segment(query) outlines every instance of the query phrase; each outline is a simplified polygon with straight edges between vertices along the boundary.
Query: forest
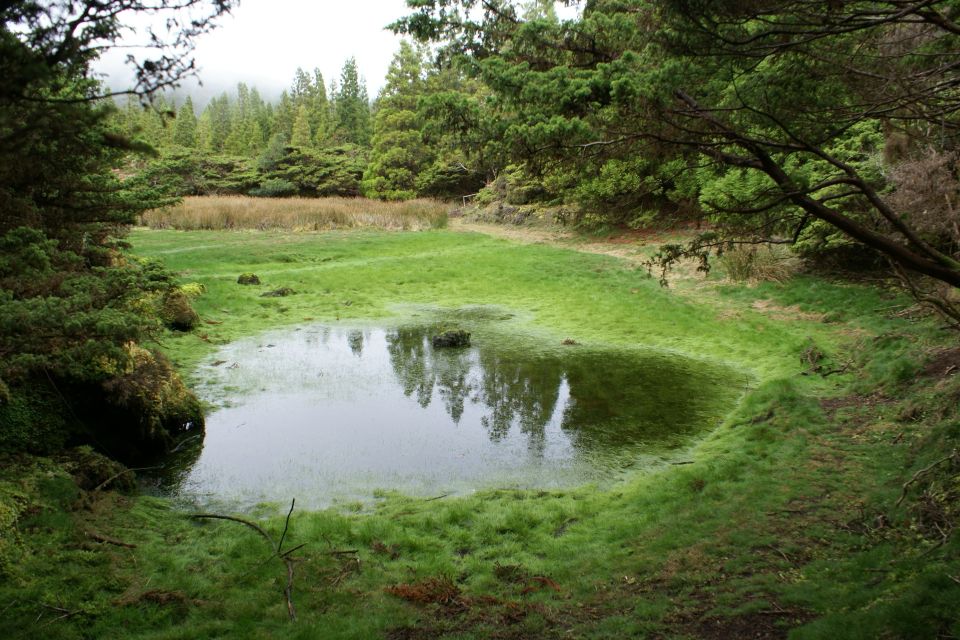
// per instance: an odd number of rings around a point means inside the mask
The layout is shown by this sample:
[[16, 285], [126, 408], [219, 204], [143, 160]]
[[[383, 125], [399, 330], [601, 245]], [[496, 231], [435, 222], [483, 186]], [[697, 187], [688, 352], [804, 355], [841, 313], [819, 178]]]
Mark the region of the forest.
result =
[[[198, 72], [194, 47], [243, 5], [235, 0], [14, 0], [0, 4], [0, 595], [0, 636], [20, 638], [380, 637], [387, 638], [954, 638], [960, 635], [960, 140], [960, 2], [945, 0], [719, 2], [715, 0], [407, 0], [404, 16], [384, 16], [384, 27], [403, 39], [375, 96], [350, 51], [333, 79], [305, 60], [276, 99], [246, 81], [205, 102], [180, 86]], [[103, 52], [122, 49], [129, 23], [154, 18], [147, 51], [128, 56], [131, 86], [111, 88], [95, 67]]]

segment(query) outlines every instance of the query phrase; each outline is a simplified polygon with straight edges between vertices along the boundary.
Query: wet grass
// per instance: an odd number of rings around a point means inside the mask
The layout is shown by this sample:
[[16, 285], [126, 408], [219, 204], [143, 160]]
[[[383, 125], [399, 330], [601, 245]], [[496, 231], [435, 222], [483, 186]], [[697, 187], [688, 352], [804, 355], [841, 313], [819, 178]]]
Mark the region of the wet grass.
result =
[[[495, 305], [515, 311], [526, 329], [585, 343], [652, 346], [729, 364], [755, 380], [732, 415], [688, 452], [687, 464], [665, 466], [602, 491], [592, 487], [556, 492], [491, 491], [467, 497], [426, 500], [385, 493], [375, 507], [292, 513], [284, 545], [296, 559], [293, 598], [299, 619], [288, 621], [285, 568], [256, 533], [239, 523], [191, 520], [165, 500], [79, 491], [55, 462], [11, 460], [0, 473], [0, 496], [15, 525], [5, 527], [7, 568], [0, 589], [0, 636], [59, 638], [379, 638], [663, 638], [785, 637], [790, 628], [796, 638], [952, 637], [960, 634], [960, 549], [951, 528], [956, 521], [956, 468], [945, 463], [911, 487], [905, 504], [895, 506], [904, 481], [957, 446], [960, 385], [952, 374], [925, 375], [924, 362], [951, 345], [928, 324], [893, 317], [882, 309], [900, 303], [885, 292], [806, 277], [775, 285], [697, 284], [699, 296], [662, 289], [642, 271], [607, 257], [450, 232], [295, 234], [139, 232], [133, 235], [136, 252], [162, 261], [207, 289], [196, 305], [207, 324], [196, 333], [167, 337], [163, 344], [186, 372], [220, 343], [265, 329], [312, 320], [361, 320], [409, 312], [409, 305], [444, 307]], [[823, 377], [811, 371], [810, 343], [831, 362], [849, 363], [845, 373]], [[284, 528], [283, 505], [264, 506], [262, 523], [277, 540]], [[262, 278], [261, 287], [236, 285], [237, 275], [250, 270]], [[757, 301], [819, 315], [772, 314]], [[259, 294], [287, 285], [296, 295], [262, 299]], [[137, 547], [96, 542], [90, 531]]]
[[[518, 245], [481, 235], [446, 232], [399, 234], [368, 232], [339, 232], [320, 234], [177, 232], [140, 233], [132, 237], [137, 253], [162, 261], [188, 281], [202, 282], [207, 292], [194, 303], [206, 324], [202, 332], [168, 339], [165, 345], [186, 371], [214, 345], [268, 328], [311, 321], [380, 318], [404, 312], [397, 307], [407, 304], [449, 308], [495, 304], [527, 317], [529, 324], [562, 338], [618, 344], [654, 346], [727, 363], [764, 377], [794, 373], [808, 332], [825, 333], [821, 327], [787, 327], [751, 310], [735, 321], [715, 322], [715, 309], [684, 300], [661, 287], [645, 270], [610, 257], [580, 253], [543, 245]], [[236, 277], [245, 272], [258, 274], [262, 286], [238, 286]], [[261, 298], [263, 292], [290, 286], [297, 294], [280, 298]]]

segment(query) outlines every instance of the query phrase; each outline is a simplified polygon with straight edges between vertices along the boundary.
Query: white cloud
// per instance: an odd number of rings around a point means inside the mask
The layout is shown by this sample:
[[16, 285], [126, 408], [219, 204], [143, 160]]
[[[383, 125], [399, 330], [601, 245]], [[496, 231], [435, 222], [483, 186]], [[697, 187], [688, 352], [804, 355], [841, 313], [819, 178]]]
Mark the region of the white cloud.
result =
[[[344, 61], [351, 56], [356, 58], [359, 70], [366, 80], [370, 97], [374, 98], [384, 82], [386, 71], [401, 39], [384, 26], [410, 13], [404, 0], [241, 0], [239, 7], [221, 20], [217, 29], [199, 38], [194, 56], [200, 69], [199, 78], [204, 87], [198, 87], [195, 80], [186, 80], [180, 93], [189, 93], [201, 107], [211, 97], [225, 91], [232, 93], [237, 83], [242, 82], [257, 88], [265, 99], [275, 100], [282, 90], [289, 87], [298, 66], [311, 73], [314, 68], [319, 68], [328, 84], [339, 76]], [[127, 89], [131, 76], [123, 61], [129, 50], [117, 49], [108, 52], [97, 65], [97, 71], [108, 75], [107, 84], [116, 90]], [[133, 16], [127, 22], [139, 28], [142, 35], [130, 34], [122, 44], [128, 45], [145, 41], [142, 34], [149, 22], [142, 16]], [[580, 2], [566, 7], [557, 2], [558, 13], [563, 20], [576, 17]]]
[[[327, 82], [338, 78], [344, 61], [351, 56], [355, 56], [360, 73], [366, 78], [369, 94], [374, 98], [381, 86], [393, 54], [399, 46], [400, 38], [383, 27], [409, 13], [404, 0], [354, 0], [350, 2], [332, 2], [324, 0], [243, 0], [231, 15], [222, 19], [217, 29], [199, 38], [194, 56], [200, 69], [199, 78], [205, 87], [198, 89], [194, 80], [183, 83], [183, 92], [205, 96], [231, 90], [240, 81], [256, 87], [265, 97], [274, 98], [291, 83], [298, 65], [311, 73], [314, 68], [319, 68]], [[130, 75], [122, 62], [129, 50], [113, 50], [97, 64], [97, 71], [108, 74], [108, 84], [115, 89], [126, 88]], [[125, 43], [139, 42], [132, 34]]]

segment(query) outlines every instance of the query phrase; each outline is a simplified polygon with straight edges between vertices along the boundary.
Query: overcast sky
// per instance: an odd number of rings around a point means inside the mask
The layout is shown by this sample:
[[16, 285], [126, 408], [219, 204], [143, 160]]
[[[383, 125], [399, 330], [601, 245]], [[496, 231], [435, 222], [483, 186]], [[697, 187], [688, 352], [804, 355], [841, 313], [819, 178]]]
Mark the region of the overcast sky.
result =
[[[257, 88], [265, 98], [272, 100], [291, 85], [295, 70], [299, 66], [311, 73], [314, 67], [320, 68], [327, 83], [339, 77], [341, 67], [348, 57], [354, 56], [372, 99], [377, 95], [393, 54], [399, 46], [400, 38], [383, 27], [408, 13], [404, 0], [242, 0], [232, 15], [222, 18], [217, 29], [199, 38], [195, 54], [203, 87], [198, 89], [194, 81], [184, 82], [182, 91], [205, 103], [208, 96], [232, 90], [241, 81]], [[102, 59], [97, 70], [109, 75], [108, 83], [113, 89], [127, 88], [130, 76], [122, 63], [127, 51], [114, 50]], [[138, 39], [131, 34], [125, 42], [134, 42]]]

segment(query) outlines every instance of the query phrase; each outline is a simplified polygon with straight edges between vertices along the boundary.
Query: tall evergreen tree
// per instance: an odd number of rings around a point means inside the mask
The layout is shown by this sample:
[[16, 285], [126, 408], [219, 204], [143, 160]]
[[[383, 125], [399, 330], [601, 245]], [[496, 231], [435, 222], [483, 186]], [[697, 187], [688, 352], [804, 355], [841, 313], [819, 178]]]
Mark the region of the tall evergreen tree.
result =
[[307, 102], [311, 99], [311, 91], [312, 85], [310, 76], [299, 66], [295, 73], [293, 83], [290, 92], [291, 97], [297, 107]]
[[368, 196], [389, 199], [408, 199], [416, 196], [416, 179], [422, 168], [428, 165], [432, 159], [430, 151], [424, 143], [416, 110], [418, 98], [424, 90], [424, 51], [404, 41], [393, 59], [387, 73], [386, 84], [378, 100], [378, 107], [374, 122], [371, 158], [364, 176], [363, 189]]
[[296, 118], [294, 122], [291, 140], [291, 145], [297, 147], [303, 148], [312, 146], [313, 139], [311, 133], [309, 118], [309, 111], [306, 104], [301, 104], [297, 112]]
[[230, 100], [227, 94], [223, 93], [218, 97], [212, 99], [205, 110], [205, 114], [209, 121], [209, 132], [206, 138], [206, 150], [215, 153], [223, 152], [226, 141], [232, 130], [232, 121]]
[[318, 147], [324, 147], [330, 135], [330, 105], [323, 76], [319, 69], [315, 69], [313, 82], [311, 87], [310, 106], [310, 123], [314, 144]]
[[335, 130], [334, 135], [338, 141], [364, 145], [368, 144], [370, 139], [370, 107], [366, 87], [358, 72], [355, 59], [351, 57], [344, 63], [341, 73], [339, 86], [333, 96], [333, 106]]
[[237, 89], [237, 101], [230, 107], [231, 119], [231, 130], [224, 144], [224, 150], [232, 155], [247, 156], [252, 156], [256, 154], [263, 148], [265, 141], [264, 136], [257, 118], [257, 113], [262, 107], [258, 92], [252, 90], [244, 83], [239, 83]]
[[272, 128], [272, 134], [281, 134], [289, 140], [292, 135], [293, 126], [296, 115], [296, 108], [288, 91], [282, 91], [280, 99], [275, 110]]
[[173, 130], [173, 144], [185, 148], [196, 148], [198, 140], [197, 132], [198, 124], [192, 100], [189, 95], [177, 112]]

